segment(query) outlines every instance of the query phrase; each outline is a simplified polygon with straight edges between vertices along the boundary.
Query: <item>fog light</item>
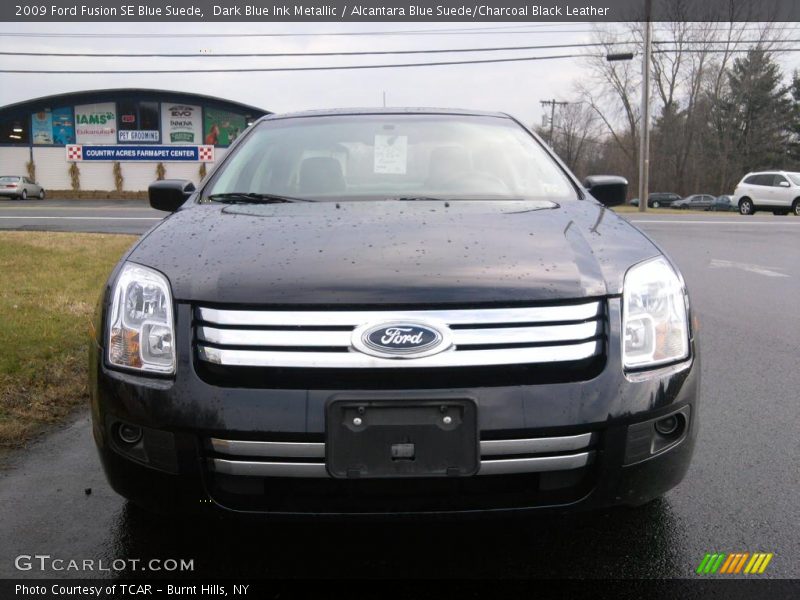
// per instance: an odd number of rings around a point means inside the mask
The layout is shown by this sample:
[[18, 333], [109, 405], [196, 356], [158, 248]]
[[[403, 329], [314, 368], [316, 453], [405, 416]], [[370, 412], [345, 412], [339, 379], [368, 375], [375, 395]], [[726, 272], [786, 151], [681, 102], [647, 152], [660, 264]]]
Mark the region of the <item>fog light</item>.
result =
[[655, 422], [655, 428], [658, 433], [664, 436], [671, 436], [678, 431], [681, 422], [678, 415], [672, 415]]
[[142, 431], [139, 427], [122, 423], [118, 426], [117, 432], [120, 439], [127, 444], [135, 444], [141, 440], [142, 436]]

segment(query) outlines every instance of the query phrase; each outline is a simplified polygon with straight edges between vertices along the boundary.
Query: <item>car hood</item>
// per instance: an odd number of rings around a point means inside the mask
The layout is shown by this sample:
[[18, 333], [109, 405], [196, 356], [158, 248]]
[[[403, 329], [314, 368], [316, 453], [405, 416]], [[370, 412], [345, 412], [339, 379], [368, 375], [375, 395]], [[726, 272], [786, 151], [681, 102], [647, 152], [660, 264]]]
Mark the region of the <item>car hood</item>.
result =
[[157, 269], [169, 277], [176, 300], [209, 303], [305, 305], [394, 305], [502, 303], [549, 301], [621, 293], [623, 276], [629, 266], [660, 253], [644, 235], [613, 212], [590, 200], [565, 202], [495, 201], [436, 201], [330, 202], [254, 205], [193, 205], [170, 216], [143, 238], [127, 259]]

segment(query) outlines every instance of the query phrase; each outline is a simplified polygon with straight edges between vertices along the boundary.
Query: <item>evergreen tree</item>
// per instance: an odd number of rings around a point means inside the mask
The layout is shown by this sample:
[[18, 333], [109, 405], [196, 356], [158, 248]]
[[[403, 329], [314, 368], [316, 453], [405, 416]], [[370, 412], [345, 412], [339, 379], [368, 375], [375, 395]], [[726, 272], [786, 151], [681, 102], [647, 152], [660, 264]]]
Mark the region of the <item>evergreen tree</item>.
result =
[[737, 59], [728, 73], [727, 93], [720, 101], [718, 116], [726, 127], [718, 133], [732, 137], [729, 144], [724, 144], [736, 154], [731, 163], [737, 163], [742, 174], [754, 170], [773, 168], [785, 168], [787, 163], [790, 131], [794, 109], [789, 93], [789, 88], [782, 83], [782, 76], [779, 66], [768, 53], [756, 49], [749, 51], [745, 57]]

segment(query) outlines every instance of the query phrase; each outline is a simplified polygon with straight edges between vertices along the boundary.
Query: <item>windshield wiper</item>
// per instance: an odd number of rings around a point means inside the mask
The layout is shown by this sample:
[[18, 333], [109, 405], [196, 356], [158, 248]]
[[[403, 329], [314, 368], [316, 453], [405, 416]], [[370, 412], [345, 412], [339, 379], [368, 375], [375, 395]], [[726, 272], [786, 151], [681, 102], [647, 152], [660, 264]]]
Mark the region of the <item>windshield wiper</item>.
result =
[[288, 196], [264, 193], [234, 192], [224, 193], [212, 194], [207, 197], [211, 200], [219, 202], [235, 204], [262, 204], [283, 203], [306, 202], [313, 202], [313, 200]]

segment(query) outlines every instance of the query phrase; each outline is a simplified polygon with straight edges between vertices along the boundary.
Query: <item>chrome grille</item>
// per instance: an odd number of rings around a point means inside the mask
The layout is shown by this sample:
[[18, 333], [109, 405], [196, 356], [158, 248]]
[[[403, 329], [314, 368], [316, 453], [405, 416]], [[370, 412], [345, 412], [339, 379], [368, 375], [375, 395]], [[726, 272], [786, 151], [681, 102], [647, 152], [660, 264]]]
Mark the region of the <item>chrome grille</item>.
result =
[[[585, 360], [601, 353], [603, 336], [603, 303], [595, 300], [578, 304], [494, 309], [389, 311], [283, 311], [235, 310], [201, 307], [196, 308], [195, 334], [199, 359], [213, 364], [237, 366], [354, 369], [377, 368], [461, 367], [551, 363]], [[427, 323], [450, 330], [453, 346], [438, 354], [417, 358], [384, 358], [370, 356], [354, 350], [351, 338], [355, 329], [369, 323], [411, 321]]]
[[[208, 458], [208, 467], [215, 472], [228, 475], [263, 477], [298, 477], [325, 478], [329, 477], [325, 464], [325, 444], [321, 442], [288, 442], [229, 440], [210, 438], [209, 445], [215, 456]], [[557, 471], [578, 469], [591, 464], [594, 458], [595, 433], [585, 433], [576, 435], [499, 440], [484, 440], [480, 442], [481, 461], [478, 475], [492, 475]]]

